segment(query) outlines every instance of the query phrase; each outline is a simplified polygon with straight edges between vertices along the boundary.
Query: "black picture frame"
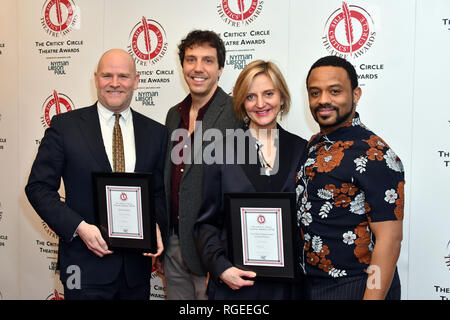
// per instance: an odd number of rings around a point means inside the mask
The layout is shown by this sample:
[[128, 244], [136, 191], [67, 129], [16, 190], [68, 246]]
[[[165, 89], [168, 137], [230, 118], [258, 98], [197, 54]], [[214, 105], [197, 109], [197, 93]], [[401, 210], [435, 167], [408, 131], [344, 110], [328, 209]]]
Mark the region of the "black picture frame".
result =
[[[93, 172], [92, 174], [94, 203], [96, 216], [95, 221], [101, 232], [104, 239], [107, 243], [110, 250], [120, 249], [138, 251], [148, 253], [157, 253], [155, 207], [153, 189], [153, 177], [152, 173], [131, 173]], [[136, 193], [136, 199], [138, 215], [138, 226], [139, 232], [135, 234], [121, 234], [112, 230], [111, 215], [111, 209], [108, 205], [111, 190], [117, 191], [125, 190], [131, 194]]]
[[[299, 248], [300, 232], [297, 227], [296, 206], [295, 201], [296, 197], [295, 193], [279, 192], [256, 192], [254, 193], [224, 193], [224, 199], [225, 211], [227, 215], [227, 222], [226, 220], [228, 243], [228, 252], [229, 258], [235, 267], [245, 270], [250, 270], [256, 272], [256, 278], [264, 279], [294, 281], [298, 281], [300, 274]], [[281, 209], [279, 213], [282, 222], [279, 227], [281, 231], [279, 246], [282, 246], [283, 258], [283, 262], [277, 261], [267, 262], [263, 259], [261, 266], [255, 259], [249, 263], [243, 244], [243, 233], [242, 213], [247, 209], [243, 208], [270, 208], [269, 211], [273, 209]]]

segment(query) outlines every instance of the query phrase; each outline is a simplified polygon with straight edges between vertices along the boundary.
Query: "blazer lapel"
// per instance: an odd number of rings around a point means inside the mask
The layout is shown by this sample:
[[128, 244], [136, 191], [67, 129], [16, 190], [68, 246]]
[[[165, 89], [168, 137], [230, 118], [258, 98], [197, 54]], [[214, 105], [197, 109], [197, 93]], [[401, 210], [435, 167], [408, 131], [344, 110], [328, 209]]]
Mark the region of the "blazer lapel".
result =
[[168, 140], [166, 158], [164, 170], [165, 184], [166, 192], [169, 193], [170, 188], [171, 176], [172, 164], [171, 157], [171, 153], [173, 146], [173, 142], [171, 138], [173, 131], [177, 129], [181, 121], [181, 117], [180, 113], [176, 110], [172, 109], [168, 115], [166, 122], [166, 126], [168, 130]]
[[108, 159], [105, 149], [103, 141], [102, 136], [96, 104], [86, 109], [86, 112], [82, 113], [80, 117], [80, 127], [81, 131], [90, 150], [97, 163], [102, 167], [104, 171], [111, 172], [112, 170], [111, 166]]

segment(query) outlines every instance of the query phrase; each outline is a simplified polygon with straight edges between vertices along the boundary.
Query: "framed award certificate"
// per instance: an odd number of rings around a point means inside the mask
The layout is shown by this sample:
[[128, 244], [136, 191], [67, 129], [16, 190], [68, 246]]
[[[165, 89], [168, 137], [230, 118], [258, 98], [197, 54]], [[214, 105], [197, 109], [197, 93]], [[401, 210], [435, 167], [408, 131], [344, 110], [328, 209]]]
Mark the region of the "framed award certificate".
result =
[[225, 210], [227, 214], [228, 250], [231, 262], [238, 268], [256, 272], [258, 278], [266, 278], [292, 280], [297, 278], [299, 267], [299, 231], [296, 227], [295, 193], [283, 193], [225, 193]]
[[155, 220], [152, 178], [152, 173], [105, 173], [93, 173], [94, 193], [94, 203], [96, 207], [96, 222], [102, 234], [110, 249], [132, 249], [150, 253], [156, 253], [156, 224]]

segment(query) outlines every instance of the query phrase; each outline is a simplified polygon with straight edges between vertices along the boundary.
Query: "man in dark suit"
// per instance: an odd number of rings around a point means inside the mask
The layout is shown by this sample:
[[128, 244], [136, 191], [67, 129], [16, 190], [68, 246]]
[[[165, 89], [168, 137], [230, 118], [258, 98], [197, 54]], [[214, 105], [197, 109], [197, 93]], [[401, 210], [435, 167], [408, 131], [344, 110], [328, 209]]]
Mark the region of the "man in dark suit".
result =
[[[167, 130], [160, 124], [132, 110], [130, 104], [134, 91], [137, 87], [139, 80], [134, 61], [128, 53], [119, 49], [113, 49], [106, 52], [101, 58], [94, 74], [98, 98], [98, 102], [91, 106], [54, 116], [42, 140], [25, 189], [28, 198], [34, 209], [59, 237], [58, 261], [60, 270], [60, 278], [64, 286], [66, 299], [149, 299], [150, 288], [151, 258], [160, 255], [163, 249], [160, 231], [157, 225], [157, 234], [158, 250], [156, 254], [139, 253], [122, 250], [110, 251], [98, 228], [94, 224], [94, 213], [92, 172], [111, 172], [113, 165], [113, 133], [115, 122], [115, 114], [120, 114], [118, 122], [122, 132], [125, 163], [124, 172], [152, 172], [154, 176], [154, 193], [157, 224], [163, 229], [166, 213], [163, 180], [163, 170], [167, 139]], [[66, 195], [65, 202], [61, 201], [58, 191], [62, 177]], [[80, 277], [77, 281], [72, 282], [74, 276]]]
[[184, 100], [169, 110], [166, 120], [166, 125], [169, 131], [168, 151], [166, 158], [164, 173], [168, 212], [169, 237], [165, 243], [164, 273], [166, 278], [167, 299], [206, 299], [206, 270], [202, 264], [194, 241], [193, 228], [201, 203], [202, 195], [203, 165], [202, 152], [209, 141], [204, 142], [201, 138], [206, 130], [213, 128], [219, 130], [224, 136], [226, 129], [240, 127], [240, 123], [234, 115], [232, 107], [232, 98], [217, 85], [223, 70], [225, 59], [225, 45], [218, 35], [211, 31], [194, 30], [188, 34], [179, 46], [179, 56], [184, 77], [190, 92]]

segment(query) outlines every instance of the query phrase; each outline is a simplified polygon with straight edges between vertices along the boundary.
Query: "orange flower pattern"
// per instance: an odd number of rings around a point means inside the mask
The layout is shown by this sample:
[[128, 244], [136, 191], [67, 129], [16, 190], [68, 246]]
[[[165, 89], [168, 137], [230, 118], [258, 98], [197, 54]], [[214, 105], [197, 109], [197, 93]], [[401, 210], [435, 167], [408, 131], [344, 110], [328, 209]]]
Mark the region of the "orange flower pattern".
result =
[[397, 194], [399, 195], [395, 202], [396, 208], [395, 206], [394, 212], [397, 219], [398, 220], [403, 220], [404, 210], [404, 181], [400, 181], [397, 188]]
[[308, 144], [309, 150], [308, 155], [297, 173], [297, 220], [300, 227], [303, 241], [302, 267], [305, 273], [323, 277], [324, 273], [329, 277], [342, 277], [363, 274], [369, 265], [376, 240], [370, 228], [371, 221], [403, 220], [404, 206], [404, 175], [402, 163], [398, 157], [385, 141], [366, 128], [361, 122], [358, 113], [353, 119], [328, 135], [318, 134], [313, 136]]

